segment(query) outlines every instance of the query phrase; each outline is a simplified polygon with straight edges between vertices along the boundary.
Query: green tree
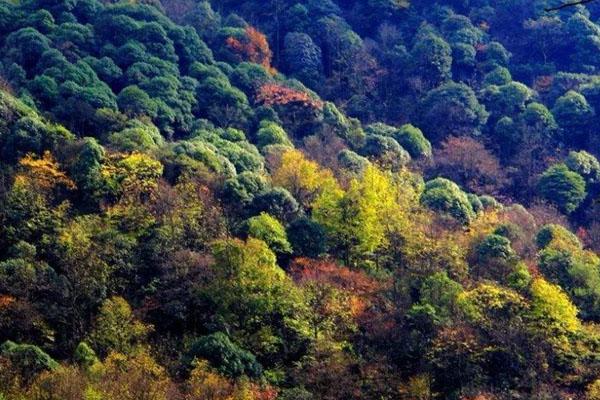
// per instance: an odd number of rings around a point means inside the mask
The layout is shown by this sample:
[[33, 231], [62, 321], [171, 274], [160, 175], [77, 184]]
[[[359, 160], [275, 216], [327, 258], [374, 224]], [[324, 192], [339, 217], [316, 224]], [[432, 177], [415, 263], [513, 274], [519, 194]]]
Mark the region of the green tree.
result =
[[562, 211], [568, 214], [576, 210], [581, 203], [585, 198], [587, 194], [585, 181], [581, 175], [568, 169], [565, 164], [556, 164], [544, 172], [540, 178], [538, 185], [538, 190], [541, 196], [549, 202], [554, 204]]
[[117, 100], [119, 107], [123, 112], [132, 117], [143, 116], [147, 116], [151, 118], [157, 117], [158, 109], [158, 104], [144, 91], [137, 86], [128, 86], [119, 93]]
[[478, 135], [482, 127], [486, 122], [489, 114], [478, 101], [472, 89], [466, 85], [461, 83], [449, 82], [428, 92], [419, 106], [419, 125], [429, 136], [432, 141], [438, 142], [451, 135], [459, 136], [464, 135]]
[[248, 236], [264, 241], [269, 246], [271, 250], [278, 254], [291, 253], [292, 249], [288, 241], [285, 229], [278, 220], [268, 214], [263, 212], [260, 215], [253, 217], [246, 221], [247, 226]]
[[552, 113], [563, 132], [563, 141], [572, 145], [578, 146], [584, 146], [589, 139], [589, 130], [594, 114], [594, 110], [588, 103], [585, 97], [579, 93], [571, 90], [564, 95], [557, 99], [552, 109]]
[[437, 178], [426, 183], [424, 192], [421, 197], [421, 203], [431, 209], [448, 215], [465, 225], [470, 223], [475, 218], [475, 213], [469, 200], [467, 194], [462, 191], [455, 183], [444, 178]]
[[206, 336], [201, 337], [193, 341], [188, 351], [186, 352], [182, 361], [186, 367], [191, 369], [196, 361], [207, 360], [212, 366], [225, 375], [234, 378], [238, 378], [244, 375], [255, 378], [262, 375], [262, 367], [257, 361], [253, 354], [233, 343], [227, 335], [221, 332], [217, 332]]
[[276, 263], [276, 257], [263, 241], [250, 237], [246, 242], [231, 239], [219, 241], [214, 244], [212, 253], [215, 260], [213, 268], [215, 279], [199, 293], [200, 299], [210, 309], [214, 310], [214, 319], [222, 324], [233, 333], [233, 339], [245, 348], [251, 348], [263, 365], [270, 366], [288, 357], [296, 351], [306, 335], [302, 295], [282, 269]]

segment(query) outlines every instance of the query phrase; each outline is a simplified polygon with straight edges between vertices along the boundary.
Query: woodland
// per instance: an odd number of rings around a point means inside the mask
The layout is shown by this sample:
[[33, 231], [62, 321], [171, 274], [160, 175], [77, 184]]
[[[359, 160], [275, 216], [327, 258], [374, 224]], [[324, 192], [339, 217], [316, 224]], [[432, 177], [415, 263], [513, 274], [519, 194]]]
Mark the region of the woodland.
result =
[[0, 400], [417, 400], [600, 399], [600, 1], [499, 0], [0, 0]]

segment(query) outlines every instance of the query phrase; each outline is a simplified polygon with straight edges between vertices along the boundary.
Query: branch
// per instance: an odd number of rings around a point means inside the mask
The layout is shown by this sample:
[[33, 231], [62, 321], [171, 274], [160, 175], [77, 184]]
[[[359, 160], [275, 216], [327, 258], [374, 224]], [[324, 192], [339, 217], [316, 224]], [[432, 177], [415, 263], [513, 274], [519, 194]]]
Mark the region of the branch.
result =
[[548, 12], [556, 11], [569, 7], [586, 4], [596, 0], [576, 0], [578, 1], [568, 2], [556, 7], [546, 8], [545, 11]]

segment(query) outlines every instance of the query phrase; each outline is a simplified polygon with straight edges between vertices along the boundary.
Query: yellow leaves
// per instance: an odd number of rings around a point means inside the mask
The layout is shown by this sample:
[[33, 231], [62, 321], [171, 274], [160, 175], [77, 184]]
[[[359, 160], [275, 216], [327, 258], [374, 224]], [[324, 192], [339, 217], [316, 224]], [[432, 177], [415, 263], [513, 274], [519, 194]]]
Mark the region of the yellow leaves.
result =
[[158, 187], [158, 181], [162, 175], [163, 171], [163, 167], [160, 162], [143, 153], [134, 152], [128, 155], [119, 154], [111, 155], [110, 161], [102, 166], [101, 175], [110, 185], [114, 186], [116, 191], [121, 193], [124, 199], [135, 200], [142, 200], [141, 197], [151, 196]]
[[304, 205], [308, 205], [321, 193], [326, 190], [334, 190], [339, 187], [331, 171], [321, 168], [319, 164], [306, 158], [302, 152], [294, 149], [291, 149], [284, 152], [272, 173], [272, 179], [274, 184], [285, 188], [299, 201]]
[[142, 153], [134, 152], [120, 161], [117, 166], [121, 175], [123, 190], [126, 192], [131, 191], [145, 193], [150, 193], [158, 187], [158, 180], [162, 175], [163, 171], [163, 167], [161, 163]]
[[600, 400], [600, 378], [598, 378], [587, 386], [586, 391], [586, 399], [589, 400]]
[[515, 291], [490, 283], [482, 283], [475, 288], [459, 295], [459, 302], [467, 315], [477, 322], [486, 325], [487, 321], [498, 322], [498, 315], [507, 318], [515, 318], [522, 314], [528, 307], [527, 303], [523, 297]]
[[99, 383], [94, 386], [95, 392], [101, 394], [103, 400], [137, 400], [141, 399], [152, 400], [167, 400], [168, 390], [171, 384], [165, 369], [161, 366], [145, 351], [141, 351], [130, 357], [117, 353], [111, 353], [105, 361], [102, 376]]
[[555, 332], [556, 334], [573, 333], [577, 331], [581, 328], [581, 323], [577, 317], [578, 311], [575, 305], [572, 304], [567, 294], [558, 286], [550, 283], [540, 278], [534, 280], [531, 286], [532, 306], [531, 314], [533, 318], [539, 322], [542, 328], [548, 332]]
[[32, 189], [41, 191], [48, 194], [57, 187], [63, 187], [71, 190], [75, 188], [75, 184], [65, 173], [61, 171], [57, 162], [49, 151], [45, 151], [41, 158], [30, 153], [20, 160], [19, 164], [23, 172], [16, 176], [15, 184], [28, 186]]
[[137, 234], [141, 234], [156, 221], [146, 206], [156, 198], [156, 193], [159, 187], [159, 181], [163, 172], [163, 167], [160, 162], [143, 153], [134, 152], [128, 155], [118, 154], [112, 155], [107, 163], [103, 164], [101, 174], [104, 180], [118, 198], [118, 203], [109, 210], [109, 215], [125, 229]]
[[417, 201], [417, 185], [412, 182], [410, 173], [404, 173], [395, 175], [389, 172], [384, 172], [373, 166], [368, 166], [360, 178], [351, 180], [348, 188], [345, 192], [337, 187], [323, 191], [316, 199], [313, 204], [313, 217], [329, 231], [351, 255], [358, 255], [373, 252], [385, 243], [389, 238], [391, 233], [407, 233], [411, 231], [419, 209]]
[[192, 371], [188, 383], [188, 391], [189, 389], [188, 399], [217, 400], [227, 400], [231, 399], [232, 383], [227, 379], [211, 369], [207, 361], [203, 360], [198, 360], [195, 367]]
[[407, 382], [400, 385], [400, 392], [408, 398], [416, 400], [428, 400], [433, 398], [433, 393], [431, 388], [432, 384], [432, 380], [430, 374], [418, 374], [410, 377]]

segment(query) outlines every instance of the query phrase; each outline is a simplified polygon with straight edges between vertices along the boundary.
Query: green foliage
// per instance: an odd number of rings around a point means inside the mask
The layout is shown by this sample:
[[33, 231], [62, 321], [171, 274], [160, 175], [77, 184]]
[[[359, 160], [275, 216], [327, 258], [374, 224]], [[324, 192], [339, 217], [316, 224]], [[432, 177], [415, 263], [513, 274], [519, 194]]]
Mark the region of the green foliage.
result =
[[436, 86], [450, 78], [452, 59], [452, 51], [449, 45], [441, 37], [430, 34], [420, 38], [415, 44], [411, 51], [411, 55], [414, 61], [414, 67], [416, 72], [429, 82], [431, 86]]
[[544, 172], [539, 181], [538, 186], [538, 190], [541, 196], [548, 201], [554, 204], [562, 211], [566, 213], [570, 213], [577, 209], [577, 208], [585, 198], [587, 194], [585, 181], [583, 177], [577, 173], [569, 170], [565, 164], [556, 164]]
[[201, 337], [193, 341], [185, 355], [182, 361], [187, 368], [193, 367], [195, 360], [207, 360], [222, 373], [233, 378], [237, 378], [244, 375], [251, 377], [258, 377], [263, 373], [262, 368], [252, 353], [241, 348], [230, 340], [228, 336], [222, 332], [218, 332], [213, 334]]
[[214, 1], [145, 0], [140, 2], [81, 0], [4, 1], [0, 7], [0, 344], [0, 397], [8, 399], [251, 399], [380, 399], [595, 398], [597, 390], [600, 296], [597, 209], [599, 173], [597, 124], [600, 105], [600, 34], [594, 2], [550, 14], [542, 9], [552, 5], [522, 0], [421, 2], [400, 0]]
[[327, 241], [325, 229], [319, 224], [305, 217], [301, 217], [292, 222], [287, 229], [287, 235], [295, 255], [304, 256], [314, 258], [326, 253], [327, 249]]
[[454, 183], [444, 178], [437, 178], [426, 183], [424, 192], [421, 197], [421, 203], [431, 209], [448, 215], [465, 225], [470, 223], [476, 215], [469, 200], [467, 195]]
[[93, 349], [85, 342], [81, 342], [76, 348], [74, 353], [73, 358], [78, 364], [83, 366], [87, 368], [91, 367], [99, 361]]
[[423, 158], [432, 157], [432, 150], [430, 142], [426, 139], [421, 130], [409, 124], [406, 124], [393, 134], [394, 138], [398, 141], [398, 143], [408, 151], [411, 157], [416, 158], [425, 157]]
[[277, 144], [286, 146], [293, 147], [286, 133], [282, 127], [273, 122], [269, 121], [262, 121], [259, 129], [256, 135], [257, 146], [260, 148], [264, 148], [265, 146]]
[[277, 265], [275, 256], [265, 243], [250, 237], [246, 243], [235, 240], [223, 240], [214, 244], [213, 249], [215, 279], [200, 295], [214, 307], [214, 311], [226, 325], [235, 329], [237, 341], [244, 347], [251, 348], [261, 361], [272, 364], [283, 358], [298, 345], [303, 334], [302, 319], [303, 308], [302, 295], [282, 269]]
[[452, 316], [458, 311], [460, 306], [459, 302], [459, 298], [463, 291], [462, 286], [458, 283], [449, 278], [445, 272], [438, 272], [424, 280], [420, 289], [420, 300], [419, 304], [432, 306], [435, 311], [435, 318], [446, 323], [451, 320]]
[[584, 143], [587, 139], [589, 125], [594, 114], [594, 110], [588, 103], [584, 96], [574, 91], [569, 91], [563, 96], [557, 99], [552, 109], [552, 113], [555, 117], [558, 124], [563, 131], [565, 140], [577, 143]]
[[484, 106], [479, 103], [472, 89], [464, 84], [459, 83], [449, 82], [429, 92], [420, 105], [420, 126], [429, 136], [434, 142], [438, 142], [450, 135], [478, 135], [482, 127], [486, 122], [489, 115]]
[[18, 344], [11, 341], [5, 341], [0, 347], [0, 354], [4, 357], [10, 359], [16, 369], [18, 369], [25, 379], [31, 379], [37, 374], [47, 370], [53, 370], [58, 368], [59, 364], [40, 348], [34, 345], [26, 344]]
[[512, 78], [510, 72], [507, 68], [498, 66], [494, 69], [485, 75], [484, 82], [485, 86], [495, 85], [499, 86], [507, 84], [511, 82]]
[[119, 107], [123, 112], [132, 117], [143, 116], [147, 116], [154, 119], [157, 115], [158, 109], [158, 104], [153, 100], [150, 97], [145, 91], [136, 86], [128, 86], [119, 93], [117, 100]]
[[246, 221], [248, 236], [264, 241], [269, 247], [273, 251], [280, 254], [285, 253], [290, 253], [292, 249], [288, 241], [285, 229], [278, 220], [268, 214], [263, 212], [260, 215], [253, 217]]
[[581, 249], [582, 246], [577, 236], [561, 225], [549, 224], [542, 227], [537, 234], [536, 241], [538, 248], [543, 249], [549, 246], [566, 249]]
[[600, 182], [600, 162], [591, 154], [585, 151], [581, 151], [577, 152], [571, 151], [565, 161], [565, 165], [571, 170], [578, 173], [585, 179], [586, 183], [593, 184]]

